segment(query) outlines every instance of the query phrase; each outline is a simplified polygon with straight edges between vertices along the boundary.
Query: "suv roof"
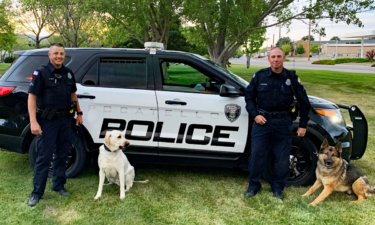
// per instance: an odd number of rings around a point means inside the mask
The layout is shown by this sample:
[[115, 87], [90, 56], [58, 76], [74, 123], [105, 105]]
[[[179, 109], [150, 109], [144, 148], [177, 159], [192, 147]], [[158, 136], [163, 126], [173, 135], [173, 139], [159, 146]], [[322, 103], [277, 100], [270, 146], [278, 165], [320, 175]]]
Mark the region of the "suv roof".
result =
[[[65, 51], [68, 53], [88, 52], [93, 53], [110, 53], [108, 52], [115, 53], [123, 52], [134, 53], [140, 53], [145, 54], [143, 53], [148, 53], [151, 51], [148, 49], [141, 49], [121, 48], [65, 48]], [[27, 56], [32, 55], [45, 55], [47, 54], [45, 53], [49, 51], [48, 47], [43, 49], [38, 49], [22, 51], [16, 51], [15, 54], [19, 55], [23, 55]], [[158, 50], [157, 53], [160, 54], [160, 53], [165, 54], [181, 54], [192, 55], [196, 55], [196, 54], [179, 51], [169, 50]]]

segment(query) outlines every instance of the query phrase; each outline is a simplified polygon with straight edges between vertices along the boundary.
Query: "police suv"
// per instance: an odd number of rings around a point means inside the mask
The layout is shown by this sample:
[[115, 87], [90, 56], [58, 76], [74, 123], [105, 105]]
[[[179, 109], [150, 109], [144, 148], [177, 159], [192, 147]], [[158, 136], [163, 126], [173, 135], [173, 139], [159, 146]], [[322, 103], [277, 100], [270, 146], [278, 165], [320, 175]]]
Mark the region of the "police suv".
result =
[[[79, 174], [83, 168], [88, 154], [96, 151], [103, 141], [106, 131], [120, 129], [131, 144], [125, 152], [132, 163], [148, 163], [247, 168], [249, 155], [251, 154], [251, 130], [254, 121], [245, 109], [244, 92], [248, 82], [204, 57], [195, 54], [175, 51], [165, 51], [158, 43], [148, 43], [145, 49], [104, 49], [67, 48], [64, 65], [68, 66], [74, 73], [77, 83], [77, 94], [83, 114], [83, 125], [77, 130], [72, 122], [73, 137], [67, 162], [67, 177], [73, 177]], [[309, 96], [312, 108], [305, 138], [293, 137], [293, 146], [290, 157], [290, 173], [288, 185], [310, 185], [315, 179], [315, 171], [317, 159], [316, 153], [324, 138], [328, 138], [331, 144], [341, 141], [343, 145], [343, 157], [348, 160], [361, 158], [366, 150], [368, 128], [365, 116], [356, 105], [347, 106], [336, 104], [320, 98]], [[29, 153], [30, 162], [33, 166], [37, 156], [34, 141], [35, 136], [31, 133], [27, 106], [28, 90], [33, 71], [48, 62], [47, 49], [15, 52], [21, 56], [5, 72], [0, 80], [0, 148], [19, 153]], [[264, 178], [269, 181], [272, 177], [272, 155], [264, 174]], [[347, 125], [339, 108], [348, 110], [352, 125]], [[298, 126], [298, 118], [293, 124], [295, 133]]]

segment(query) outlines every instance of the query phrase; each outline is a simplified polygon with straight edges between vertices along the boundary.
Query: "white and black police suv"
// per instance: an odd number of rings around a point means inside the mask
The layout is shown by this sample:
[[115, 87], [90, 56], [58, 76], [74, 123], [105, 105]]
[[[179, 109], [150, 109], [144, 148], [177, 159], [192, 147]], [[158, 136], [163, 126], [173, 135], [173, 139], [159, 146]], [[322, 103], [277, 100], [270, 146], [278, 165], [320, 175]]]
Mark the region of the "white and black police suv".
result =
[[[78, 89], [77, 94], [83, 114], [83, 124], [81, 129], [72, 128], [74, 133], [67, 163], [67, 177], [75, 177], [83, 169], [88, 153], [95, 152], [102, 143], [106, 131], [117, 129], [123, 132], [131, 144], [125, 153], [132, 163], [147, 163], [248, 168], [248, 157], [251, 153], [251, 132], [253, 121], [245, 109], [244, 92], [248, 82], [211, 61], [198, 55], [189, 53], [163, 50], [161, 45], [148, 42], [145, 49], [102, 49], [67, 48], [65, 64], [74, 72]], [[343, 142], [343, 157], [348, 160], [361, 158], [366, 150], [368, 128], [365, 116], [356, 105], [347, 106], [336, 104], [320, 98], [309, 96], [312, 107], [306, 135], [302, 142], [299, 137], [293, 136], [293, 147], [290, 157], [290, 174], [288, 185], [310, 185], [315, 179], [315, 171], [317, 159], [316, 153], [325, 137], [333, 144], [338, 141]], [[29, 153], [30, 163], [34, 164], [36, 157], [36, 149], [33, 141], [35, 137], [30, 131], [29, 117], [27, 106], [28, 89], [33, 71], [48, 62], [47, 49], [15, 52], [20, 56], [0, 78], [0, 148], [19, 153]], [[347, 125], [339, 108], [349, 111], [352, 125]], [[267, 181], [272, 177], [271, 156], [264, 177]], [[294, 133], [297, 129], [298, 118], [294, 123]]]

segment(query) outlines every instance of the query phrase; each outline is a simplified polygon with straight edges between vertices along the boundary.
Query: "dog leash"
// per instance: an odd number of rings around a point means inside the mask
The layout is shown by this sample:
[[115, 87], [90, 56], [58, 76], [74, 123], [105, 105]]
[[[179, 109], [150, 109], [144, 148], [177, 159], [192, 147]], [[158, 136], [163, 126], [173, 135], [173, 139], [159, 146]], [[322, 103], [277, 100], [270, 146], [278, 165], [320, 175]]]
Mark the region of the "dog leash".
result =
[[[297, 133], [289, 132], [284, 132], [280, 130], [271, 124], [267, 122], [265, 124], [269, 126], [273, 129], [282, 134], [287, 135], [298, 135]], [[300, 149], [302, 142], [303, 141], [305, 136], [301, 137], [301, 138], [300, 142], [298, 146], [298, 150], [300, 150]], [[317, 155], [317, 152], [316, 153]]]

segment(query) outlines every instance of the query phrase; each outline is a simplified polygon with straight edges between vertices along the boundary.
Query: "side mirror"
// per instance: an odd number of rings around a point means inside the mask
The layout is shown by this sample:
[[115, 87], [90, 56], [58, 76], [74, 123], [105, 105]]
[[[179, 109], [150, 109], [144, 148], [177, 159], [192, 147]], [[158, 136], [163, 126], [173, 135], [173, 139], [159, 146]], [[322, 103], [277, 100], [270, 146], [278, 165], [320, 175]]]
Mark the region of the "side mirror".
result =
[[240, 94], [237, 90], [236, 88], [231, 85], [226, 84], [222, 84], [220, 90], [219, 95], [223, 97], [239, 97], [240, 95]]

